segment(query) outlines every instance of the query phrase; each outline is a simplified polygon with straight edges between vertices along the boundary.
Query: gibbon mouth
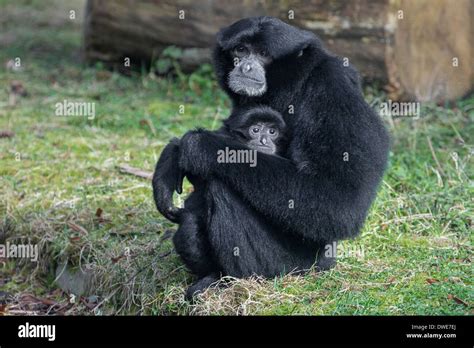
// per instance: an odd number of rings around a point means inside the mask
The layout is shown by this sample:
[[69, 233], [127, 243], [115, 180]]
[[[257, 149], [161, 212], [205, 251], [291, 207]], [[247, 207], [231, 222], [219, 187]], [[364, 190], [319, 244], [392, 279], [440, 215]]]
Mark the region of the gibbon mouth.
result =
[[271, 153], [273, 152], [271, 147], [267, 146], [259, 146], [259, 151], [263, 152], [264, 153]]
[[253, 83], [261, 85], [265, 84], [265, 81], [254, 79], [254, 78], [242, 75], [238, 75], [237, 77], [241, 79], [251, 81]]

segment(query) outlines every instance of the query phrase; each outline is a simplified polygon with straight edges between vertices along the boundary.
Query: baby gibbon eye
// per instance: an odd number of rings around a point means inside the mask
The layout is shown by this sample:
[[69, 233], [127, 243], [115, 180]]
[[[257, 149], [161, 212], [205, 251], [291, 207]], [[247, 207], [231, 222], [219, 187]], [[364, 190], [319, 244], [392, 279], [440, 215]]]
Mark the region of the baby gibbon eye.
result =
[[277, 131], [273, 128], [270, 128], [269, 131], [270, 134], [274, 135], [276, 132]]
[[253, 133], [259, 133], [260, 129], [257, 127], [253, 127], [252, 130]]

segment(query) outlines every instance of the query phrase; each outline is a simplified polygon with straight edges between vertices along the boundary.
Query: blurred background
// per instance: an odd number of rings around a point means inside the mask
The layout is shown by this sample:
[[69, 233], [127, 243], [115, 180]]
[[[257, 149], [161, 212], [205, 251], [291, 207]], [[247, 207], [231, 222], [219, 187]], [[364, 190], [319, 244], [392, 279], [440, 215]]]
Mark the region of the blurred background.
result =
[[[192, 1], [188, 0], [172, 1], [142, 1], [139, 6], [133, 6], [133, 1], [110, 1], [90, 0], [86, 6], [85, 37], [85, 57], [90, 61], [97, 60], [122, 64], [124, 57], [150, 62], [159, 57], [176, 58], [184, 71], [191, 71], [201, 64], [210, 61], [210, 50], [215, 40], [214, 35], [219, 29], [244, 17], [266, 15], [282, 18], [291, 24], [312, 31], [322, 38], [329, 50], [346, 58], [359, 69], [367, 82], [381, 81], [392, 99], [403, 98], [440, 101], [464, 96], [471, 90], [474, 79], [471, 20], [474, 13], [474, 3], [468, 0], [457, 1], [455, 6], [447, 0], [397, 0], [385, 0], [327, 1], [321, 0], [299, 1]], [[177, 46], [175, 50], [166, 50], [170, 45]], [[166, 66], [160, 65], [161, 71], [166, 70]]]
[[[264, 1], [70, 0], [0, 0], [0, 246], [29, 245], [38, 247], [38, 261], [0, 253], [0, 314], [100, 315], [105, 314], [254, 314], [277, 315], [304, 314], [333, 315], [472, 314], [474, 299], [472, 257], [473, 200], [472, 165], [474, 125], [473, 1], [461, 0], [454, 2], [439, 0]], [[217, 85], [209, 58], [216, 31], [242, 17], [268, 14], [317, 33], [330, 50], [346, 58], [363, 74], [365, 99], [381, 115], [393, 138], [390, 165], [363, 231], [357, 239], [340, 243], [345, 250], [357, 250], [357, 254], [342, 258], [334, 270], [321, 274], [313, 271], [304, 276], [286, 276], [268, 280], [256, 279], [234, 280], [228, 288], [208, 290], [194, 305], [184, 302], [183, 292], [192, 279], [174, 252], [170, 239], [176, 226], [165, 220], [155, 209], [148, 177], [168, 140], [198, 126], [216, 130], [229, 113], [230, 101]], [[415, 107], [416, 113], [381, 112], [385, 106], [408, 102]], [[60, 108], [73, 105], [70, 114]], [[184, 199], [176, 196], [177, 205]]]

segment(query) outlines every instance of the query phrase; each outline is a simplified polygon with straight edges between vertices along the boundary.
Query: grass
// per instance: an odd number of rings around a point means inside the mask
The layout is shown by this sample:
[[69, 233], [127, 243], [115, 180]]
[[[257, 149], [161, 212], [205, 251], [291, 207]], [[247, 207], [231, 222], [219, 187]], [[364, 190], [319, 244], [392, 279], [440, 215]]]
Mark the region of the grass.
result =
[[[19, 1], [1, 0], [0, 83], [0, 131], [13, 131], [15, 136], [0, 138], [0, 243], [36, 243], [40, 249], [40, 259], [36, 264], [25, 260], [3, 259], [0, 271], [0, 293], [11, 295], [8, 305], [0, 310], [12, 313], [45, 313], [39, 302], [49, 299], [57, 303], [56, 312], [63, 314], [161, 314], [336, 315], [396, 315], [409, 314], [441, 315], [472, 314], [474, 299], [472, 258], [473, 244], [473, 192], [472, 173], [474, 97], [442, 105], [423, 104], [420, 119], [384, 117], [393, 139], [390, 165], [362, 233], [357, 239], [341, 243], [347, 249], [353, 247], [364, 252], [363, 257], [342, 258], [335, 269], [325, 273], [312, 272], [304, 276], [289, 275], [272, 279], [231, 280], [229, 287], [209, 290], [192, 305], [184, 301], [183, 292], [192, 279], [173, 250], [166, 231], [175, 228], [158, 213], [153, 203], [150, 182], [120, 173], [115, 166], [122, 163], [152, 171], [163, 147], [170, 139], [198, 126], [215, 129], [228, 113], [230, 104], [206, 66], [190, 76], [175, 78], [157, 77], [145, 71], [128, 77], [105, 70], [100, 66], [85, 66], [80, 62], [81, 22], [67, 18], [70, 9], [75, 9], [80, 17], [83, 1]], [[66, 261], [71, 270], [82, 268], [94, 274], [90, 291], [71, 304], [65, 291], [57, 291], [56, 272]], [[96, 118], [55, 116], [55, 104], [66, 100], [95, 102]], [[20, 82], [29, 94], [10, 103], [9, 85], [15, 80]], [[375, 106], [386, 98], [379, 88], [366, 87], [366, 99]], [[20, 56], [22, 65], [20, 72], [7, 69], [5, 63]], [[100, 305], [93, 309], [86, 304], [95, 296]], [[37, 301], [25, 303], [25, 294], [31, 294]]]

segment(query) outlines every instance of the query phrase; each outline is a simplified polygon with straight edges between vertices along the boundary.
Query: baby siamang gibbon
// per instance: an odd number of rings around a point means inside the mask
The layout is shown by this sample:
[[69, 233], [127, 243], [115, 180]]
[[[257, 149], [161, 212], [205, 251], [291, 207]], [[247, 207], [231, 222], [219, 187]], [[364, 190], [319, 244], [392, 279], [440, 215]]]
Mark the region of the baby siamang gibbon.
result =
[[285, 123], [280, 113], [267, 106], [260, 106], [247, 109], [238, 109], [232, 113], [230, 117], [224, 121], [224, 126], [221, 132], [230, 136], [234, 139], [253, 150], [272, 155], [276, 154], [283, 149], [285, 127]]
[[[215, 154], [222, 148], [239, 149], [247, 148], [232, 136], [204, 130], [189, 131], [179, 140], [172, 141], [164, 150], [156, 168], [153, 180], [154, 196], [158, 210], [168, 219], [175, 219], [177, 210], [173, 205], [172, 196], [174, 190], [179, 190], [181, 176], [185, 174], [200, 192], [191, 195], [186, 203], [203, 210], [187, 215], [189, 221], [182, 221], [174, 239], [175, 248], [192, 272], [198, 275], [198, 280], [188, 291], [188, 296], [206, 287], [221, 275], [244, 277], [254, 274], [267, 277], [271, 277], [297, 270], [305, 270], [314, 265], [321, 270], [335, 266], [335, 253], [326, 253], [327, 246], [336, 241], [356, 236], [362, 227], [386, 167], [389, 145], [388, 135], [379, 117], [365, 101], [360, 89], [359, 76], [355, 69], [327, 50], [313, 33], [291, 26], [278, 19], [269, 17], [255, 17], [243, 19], [219, 31], [214, 52], [214, 66], [220, 85], [232, 100], [233, 110], [250, 109], [257, 105], [266, 105], [281, 113], [285, 122], [285, 144], [278, 149], [278, 156], [258, 152], [258, 165], [252, 168], [243, 163], [217, 163]], [[194, 183], [206, 183], [200, 187]], [[204, 216], [204, 221], [195, 216]]]

